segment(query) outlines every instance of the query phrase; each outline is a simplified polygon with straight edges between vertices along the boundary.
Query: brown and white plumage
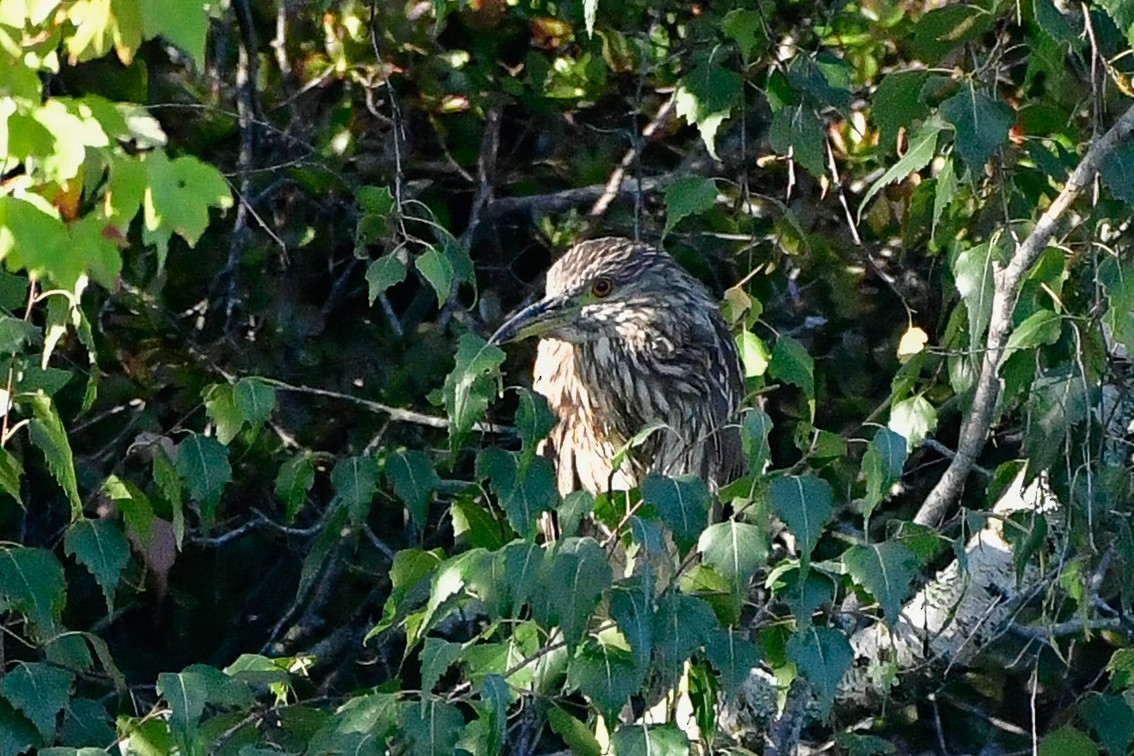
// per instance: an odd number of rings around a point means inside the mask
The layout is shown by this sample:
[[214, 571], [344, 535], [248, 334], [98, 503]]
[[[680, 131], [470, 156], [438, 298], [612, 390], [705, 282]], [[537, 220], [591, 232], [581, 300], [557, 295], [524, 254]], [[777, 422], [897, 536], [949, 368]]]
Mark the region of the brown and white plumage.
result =
[[[556, 464], [559, 489], [563, 494], [581, 487], [594, 493], [634, 487], [646, 472], [699, 475], [715, 489], [741, 474], [743, 462], [736, 417], [744, 387], [737, 348], [709, 291], [661, 249], [621, 238], [604, 238], [577, 243], [548, 271], [545, 298], [514, 314], [492, 337], [495, 344], [534, 335], [541, 337], [535, 362], [533, 388], [546, 398], [557, 419], [545, 450]], [[628, 452], [620, 469], [613, 469], [614, 456], [642, 429], [652, 425], [660, 426], [638, 447]]]

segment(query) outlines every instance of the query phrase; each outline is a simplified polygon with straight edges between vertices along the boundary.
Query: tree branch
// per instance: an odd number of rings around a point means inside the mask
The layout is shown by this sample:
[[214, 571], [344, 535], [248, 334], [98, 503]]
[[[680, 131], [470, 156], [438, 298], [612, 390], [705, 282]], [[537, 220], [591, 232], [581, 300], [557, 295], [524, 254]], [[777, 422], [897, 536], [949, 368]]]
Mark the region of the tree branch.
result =
[[1134, 134], [1134, 107], [1131, 107], [1109, 131], [1091, 145], [1083, 159], [1070, 176], [1064, 188], [1040, 218], [1032, 232], [1016, 250], [1006, 267], [996, 273], [991, 317], [985, 348], [971, 408], [962, 425], [956, 455], [915, 516], [915, 524], [933, 526], [940, 522], [949, 507], [959, 496], [966, 480], [985, 444], [998, 398], [1000, 386], [999, 369], [1011, 330], [1012, 316], [1024, 277], [1046, 247], [1054, 234], [1059, 219], [1078, 195], [1093, 181], [1106, 157]]

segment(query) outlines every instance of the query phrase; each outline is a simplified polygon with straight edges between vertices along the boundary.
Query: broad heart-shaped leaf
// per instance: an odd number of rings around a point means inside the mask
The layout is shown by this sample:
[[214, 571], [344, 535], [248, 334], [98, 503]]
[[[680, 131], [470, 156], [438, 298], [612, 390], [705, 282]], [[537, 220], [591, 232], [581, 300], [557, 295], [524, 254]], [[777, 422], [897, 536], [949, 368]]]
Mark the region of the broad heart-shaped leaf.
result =
[[823, 124], [810, 105], [805, 102], [793, 105], [786, 105], [776, 112], [769, 130], [769, 143], [775, 152], [786, 155], [790, 152], [795, 160], [814, 176], [819, 178], [825, 174], [825, 134]]
[[276, 494], [284, 504], [285, 510], [285, 522], [292, 523], [298, 513], [306, 503], [307, 495], [314, 483], [315, 471], [314, 459], [311, 455], [304, 453], [295, 456], [281, 464], [275, 483], [274, 489]]
[[510, 525], [517, 533], [526, 538], [533, 538], [540, 515], [544, 512], [552, 510], [558, 501], [558, 491], [556, 487], [554, 473], [548, 460], [542, 457], [534, 457], [517, 472], [514, 485], [507, 493], [503, 494], [500, 505], [504, 510]]
[[953, 273], [957, 289], [966, 307], [969, 327], [969, 348], [975, 355], [984, 342], [984, 334], [991, 318], [992, 303], [994, 292], [993, 246], [988, 241], [960, 251], [953, 264]]
[[833, 491], [827, 482], [813, 475], [778, 477], [770, 483], [769, 497], [773, 513], [787, 525], [799, 542], [801, 560], [804, 565], [809, 563], [811, 553], [818, 541], [824, 526], [833, 514]]
[[565, 538], [550, 556], [545, 567], [543, 588], [551, 612], [550, 623], [558, 625], [569, 648], [574, 646], [582, 639], [599, 599], [611, 582], [611, 568], [602, 548], [591, 538]]
[[215, 439], [192, 433], [178, 445], [177, 470], [185, 484], [191, 499], [198, 503], [202, 522], [206, 529], [211, 527], [223, 489], [232, 479], [232, 470], [228, 459], [227, 448]]
[[65, 586], [62, 566], [53, 554], [45, 549], [13, 546], [0, 549], [0, 607], [11, 609], [23, 615], [35, 625], [41, 638], [51, 637], [61, 615], [65, 598]]
[[160, 35], [190, 55], [199, 71], [204, 68], [206, 39], [209, 23], [209, 4], [194, 0], [164, 0], [160, 3], [141, 2], [140, 5], [142, 33], [147, 40]]
[[344, 507], [349, 514], [350, 521], [353, 526], [358, 527], [366, 520], [376, 491], [379, 477], [379, 469], [375, 459], [368, 455], [359, 455], [339, 461], [331, 473], [331, 481], [335, 491], [335, 497], [338, 504]]
[[690, 744], [686, 735], [676, 724], [649, 725], [641, 724], [623, 724], [617, 729], [612, 738], [613, 752], [619, 756], [685, 756], [691, 752]]
[[235, 405], [246, 422], [253, 428], [257, 428], [264, 424], [270, 415], [276, 404], [275, 389], [266, 381], [257, 377], [245, 377], [236, 382], [233, 388]]
[[210, 385], [202, 392], [207, 415], [215, 426], [217, 440], [226, 445], [232, 441], [240, 431], [244, 423], [244, 418], [235, 404], [233, 388], [230, 384], [225, 383]]
[[83, 270], [82, 258], [69, 248], [69, 235], [66, 227], [50, 207], [31, 198], [18, 198], [3, 195], [0, 200], [0, 258], [4, 259], [9, 270], [14, 271], [24, 268], [38, 276], [44, 275], [70, 290]]
[[171, 233], [178, 233], [190, 246], [194, 246], [208, 225], [210, 207], [227, 208], [232, 206], [232, 198], [228, 187], [218, 169], [191, 156], [183, 156], [170, 161], [163, 151], [158, 150], [146, 154], [147, 189], [144, 198], [144, 214], [145, 222], [143, 240], [157, 244], [159, 269], [163, 268]]
[[372, 754], [377, 755], [386, 753], [386, 739], [398, 725], [398, 702], [395, 693], [368, 693], [349, 698], [332, 716], [325, 720], [308, 742], [309, 753], [333, 753]]
[[975, 90], [972, 82], [968, 81], [959, 92], [941, 104], [939, 113], [955, 127], [955, 149], [960, 158], [974, 174], [983, 171], [984, 166], [995, 149], [1006, 142], [1009, 131], [1015, 122], [1015, 115], [1009, 106]]
[[759, 377], [766, 373], [771, 356], [764, 341], [746, 328], [737, 335], [737, 344], [740, 354], [744, 372], [746, 378]]
[[85, 518], [75, 522], [69, 527], [64, 540], [65, 553], [74, 557], [90, 571], [103, 591], [108, 612], [113, 612], [115, 590], [122, 571], [129, 560], [129, 545], [120, 525], [115, 520]]
[[667, 189], [665, 195], [666, 221], [663, 237], [684, 218], [706, 212], [714, 206], [718, 194], [715, 182], [711, 179], [694, 177], [684, 177], [676, 180]]
[[57, 715], [68, 703], [74, 677], [72, 673], [44, 662], [31, 663], [21, 662], [0, 678], [0, 692], [7, 701], [31, 720], [45, 741], [49, 743], [54, 742]]
[[921, 170], [935, 158], [938, 135], [946, 127], [940, 120], [932, 119], [920, 125], [909, 137], [909, 147], [904, 155], [870, 186], [859, 205], [858, 217], [859, 221], [872, 198], [885, 187], [895, 182], [902, 181], [913, 173]]
[[1126, 141], [1109, 154], [1100, 168], [1100, 176], [1113, 195], [1130, 205], [1134, 205], [1134, 143]]
[[728, 580], [735, 595], [747, 594], [748, 583], [758, 567], [766, 561], [768, 554], [768, 539], [763, 528], [730, 519], [710, 526], [700, 535], [698, 546], [703, 564], [711, 567]]
[[1098, 752], [1097, 746], [1085, 733], [1070, 725], [1065, 725], [1059, 729], [1049, 733], [1042, 739], [1036, 752], [1037, 756], [1097, 756]]
[[79, 496], [72, 452], [65, 429], [52, 400], [42, 394], [37, 394], [31, 401], [34, 416], [29, 427], [29, 435], [31, 440], [43, 453], [49, 469], [66, 494], [71, 504], [71, 516], [74, 521], [82, 516], [82, 504]]
[[712, 499], [705, 482], [697, 476], [687, 475], [673, 478], [651, 473], [642, 482], [640, 488], [643, 500], [654, 507], [660, 519], [673, 533], [674, 541], [683, 553], [688, 551], [697, 541], [707, 522]]
[[814, 420], [815, 408], [814, 361], [801, 344], [790, 336], [780, 336], [773, 349], [772, 357], [769, 367], [769, 376], [773, 379], [793, 384], [801, 389], [808, 401], [811, 419]]
[[426, 526], [429, 504], [440, 483], [439, 477], [426, 455], [417, 449], [392, 454], [386, 461], [385, 473], [399, 498], [405, 503], [415, 524], [422, 529]]
[[589, 698], [594, 707], [611, 721], [616, 721], [618, 713], [626, 703], [630, 696], [638, 692], [644, 682], [648, 666], [642, 663], [628, 649], [590, 637], [579, 649], [568, 665], [567, 684], [569, 688], [577, 690]]
[[700, 598], [680, 594], [670, 589], [659, 599], [654, 619], [654, 655], [656, 673], [664, 686], [670, 684], [680, 676], [684, 664], [710, 637], [711, 632], [720, 626], [710, 606]]
[[867, 590], [880, 604], [888, 625], [892, 628], [899, 619], [902, 603], [919, 566], [917, 558], [900, 542], [888, 541], [878, 544], [856, 545], [844, 552], [842, 559], [848, 573], [855, 582]]
[[862, 469], [866, 484], [866, 494], [864, 504], [864, 518], [868, 520], [872, 512], [886, 497], [891, 486], [900, 479], [907, 455], [907, 440], [900, 434], [888, 428], [881, 428], [875, 434], [862, 459]]
[[423, 692], [429, 693], [448, 669], [461, 658], [463, 649], [462, 644], [450, 642], [439, 638], [429, 637], [424, 640], [421, 655], [421, 675], [422, 679], [421, 688]]
[[1124, 698], [1115, 695], [1095, 693], [1090, 693], [1079, 707], [1079, 712], [1085, 722], [1091, 727], [1110, 754], [1121, 754], [1128, 753], [1129, 746], [1134, 740], [1134, 712]]
[[394, 254], [386, 254], [370, 263], [367, 269], [365, 276], [368, 286], [368, 301], [371, 306], [389, 288], [405, 280], [406, 274], [406, 266], [404, 261]]
[[459, 340], [455, 368], [446, 377], [443, 389], [444, 402], [450, 422], [449, 432], [451, 449], [459, 449], [475, 423], [483, 414], [490, 400], [494, 396], [496, 380], [499, 376], [499, 367], [505, 359], [505, 353], [497, 347], [487, 344], [482, 338], [466, 332]]
[[706, 58], [681, 78], [674, 96], [676, 114], [691, 124], [696, 125], [709, 154], [716, 159], [715, 135], [721, 125], [730, 115], [733, 108], [742, 102], [742, 81], [740, 75], [730, 69], [713, 62], [711, 58]]
[[545, 397], [528, 389], [520, 389], [514, 423], [522, 443], [522, 459], [526, 461], [534, 455], [538, 445], [547, 435], [555, 424], [556, 419], [549, 407]]
[[610, 593], [610, 615], [629, 644], [634, 657], [641, 666], [647, 664], [653, 648], [653, 617], [654, 613], [653, 598], [655, 581], [651, 570], [643, 570], [632, 577], [616, 583]]
[[1028, 459], [1028, 477], [1029, 481], [1042, 471], [1050, 468], [1063, 452], [1065, 438], [1072, 427], [1086, 417], [1089, 404], [1086, 381], [1073, 366], [1063, 366], [1037, 378], [1034, 382], [1027, 404], [1027, 427], [1024, 443], [1024, 451]]
[[[1108, 300], [1107, 310], [1103, 317], [1103, 322], [1109, 327], [1112, 338], [1125, 346], [1128, 354], [1134, 354], [1134, 264], [1114, 256], [1108, 256], [1099, 265], [1098, 276]], [[1134, 181], [1134, 161], [1131, 165], [1131, 176]]]
[[[59, 738], [61, 742], [72, 743], [109, 743], [115, 741], [115, 733], [110, 724], [110, 720], [105, 706], [98, 701], [87, 698], [74, 697], [70, 699], [65, 709], [63, 723]], [[74, 756], [99, 756], [106, 753], [103, 748], [77, 748]], [[46, 749], [39, 752], [45, 756], [50, 756], [52, 750]]]
[[159, 673], [155, 690], [169, 703], [171, 714], [171, 724], [175, 732], [186, 736], [197, 723], [208, 699], [208, 682], [206, 677], [198, 671], [187, 670], [179, 673]]
[[452, 289], [454, 278], [454, 273], [452, 265], [447, 257], [437, 247], [432, 247], [415, 259], [415, 266], [434, 290], [438, 301], [438, 307], [442, 307], [447, 300]]
[[915, 121], [923, 119], [929, 112], [929, 108], [920, 96], [930, 75], [927, 70], [905, 70], [887, 74], [879, 84], [871, 100], [871, 116], [879, 131], [880, 146], [891, 154], [895, 149], [900, 128], [909, 128]]
[[711, 631], [705, 643], [705, 657], [720, 676], [721, 686], [726, 696], [735, 696], [754, 668], [758, 665], [760, 658], [754, 643], [747, 633], [731, 628], [719, 628]]
[[831, 628], [813, 626], [793, 634], [788, 642], [786, 651], [789, 660], [795, 663], [804, 677], [809, 681], [815, 691], [824, 717], [829, 712], [840, 681], [853, 661], [853, 652], [845, 634]]
[[892, 407], [888, 428], [897, 434], [905, 438], [907, 452], [921, 445], [922, 441], [936, 428], [937, 420], [937, 413], [932, 404], [920, 394], [901, 401]]
[[725, 37], [732, 39], [739, 49], [743, 59], [746, 64], [752, 60], [752, 53], [758, 47], [764, 47], [767, 42], [760, 11], [748, 9], [735, 9], [728, 12], [720, 22], [720, 30]]
[[741, 423], [741, 438], [744, 455], [748, 465], [749, 475], [758, 476], [763, 474], [770, 460], [771, 452], [768, 437], [773, 425], [772, 421], [769, 415], [759, 408], [753, 408], [745, 411]]
[[398, 751], [411, 756], [431, 756], [454, 753], [454, 748], [465, 725], [464, 718], [457, 707], [447, 703], [429, 694], [421, 702], [407, 701], [398, 704], [398, 716], [402, 738], [406, 747], [404, 751]]

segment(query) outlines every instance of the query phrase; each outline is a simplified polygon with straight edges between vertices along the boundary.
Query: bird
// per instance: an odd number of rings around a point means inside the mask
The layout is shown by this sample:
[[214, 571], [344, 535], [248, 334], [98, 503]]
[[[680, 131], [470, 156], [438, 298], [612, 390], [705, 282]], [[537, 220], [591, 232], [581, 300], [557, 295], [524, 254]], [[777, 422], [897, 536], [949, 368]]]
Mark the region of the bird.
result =
[[[651, 472], [669, 476], [695, 475], [703, 479], [713, 493], [743, 473], [744, 459], [737, 419], [744, 393], [744, 380], [737, 345], [708, 289], [659, 246], [611, 236], [583, 241], [572, 246], [548, 271], [544, 297], [510, 315], [489, 340], [498, 345], [539, 336], [532, 388], [545, 398], [556, 420], [542, 450], [555, 466], [558, 491], [564, 496], [580, 488], [595, 494], [634, 488]], [[645, 430], [645, 440], [629, 449], [628, 444]]]

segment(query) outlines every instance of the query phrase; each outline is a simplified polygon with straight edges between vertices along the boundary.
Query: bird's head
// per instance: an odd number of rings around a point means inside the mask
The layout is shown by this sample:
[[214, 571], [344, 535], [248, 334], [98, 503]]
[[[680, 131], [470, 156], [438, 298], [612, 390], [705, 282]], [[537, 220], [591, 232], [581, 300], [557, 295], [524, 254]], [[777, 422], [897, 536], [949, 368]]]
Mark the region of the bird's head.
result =
[[545, 297], [513, 313], [491, 338], [491, 343], [500, 344], [534, 336], [548, 337], [579, 344], [606, 338], [632, 340], [665, 333], [675, 311], [693, 303], [699, 308], [715, 308], [704, 287], [687, 273], [664, 251], [639, 242], [618, 238], [603, 238], [585, 241], [574, 246], [552, 266], [547, 275]]

